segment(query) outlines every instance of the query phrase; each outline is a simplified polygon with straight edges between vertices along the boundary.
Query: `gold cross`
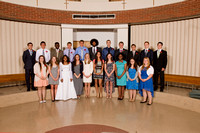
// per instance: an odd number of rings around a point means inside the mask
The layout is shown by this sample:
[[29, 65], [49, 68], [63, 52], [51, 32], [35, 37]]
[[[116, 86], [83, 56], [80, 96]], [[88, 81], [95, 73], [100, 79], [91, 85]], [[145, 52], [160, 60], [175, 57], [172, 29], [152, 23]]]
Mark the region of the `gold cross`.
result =
[[155, 0], [153, 0], [153, 7], [155, 4]]
[[66, 4], [66, 10], [67, 8], [68, 3], [69, 5], [68, 0], [64, 0], [67, 1], [63, 4]]
[[126, 4], [125, 0], [121, 0], [124, 2], [122, 2], [123, 6], [123, 9], [125, 9], [125, 4]]
[[36, 4], [38, 7], [39, 3], [39, 0], [36, 0]]

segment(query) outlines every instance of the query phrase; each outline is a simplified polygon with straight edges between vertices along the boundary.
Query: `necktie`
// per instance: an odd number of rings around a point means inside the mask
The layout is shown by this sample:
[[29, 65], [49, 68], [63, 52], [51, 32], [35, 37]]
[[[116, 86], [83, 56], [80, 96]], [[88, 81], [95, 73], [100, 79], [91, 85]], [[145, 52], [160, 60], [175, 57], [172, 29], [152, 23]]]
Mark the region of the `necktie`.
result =
[[160, 52], [160, 50], [157, 50], [157, 58], [159, 58]]
[[110, 48], [108, 48], [108, 53], [110, 53]]
[[45, 56], [44, 49], [43, 50], [43, 56]]
[[135, 51], [133, 51], [133, 58], [135, 55]]
[[95, 55], [95, 47], [93, 47], [93, 52]]
[[123, 50], [120, 50], [120, 54], [122, 51]]
[[83, 48], [81, 48], [81, 59], [83, 59]]
[[145, 56], [147, 56], [148, 51], [146, 49], [145, 52]]
[[30, 50], [30, 54], [32, 57], [32, 50]]
[[70, 58], [70, 50], [69, 48], [68, 54], [69, 60]]
[[59, 50], [56, 50], [57, 54], [57, 56], [58, 58]]

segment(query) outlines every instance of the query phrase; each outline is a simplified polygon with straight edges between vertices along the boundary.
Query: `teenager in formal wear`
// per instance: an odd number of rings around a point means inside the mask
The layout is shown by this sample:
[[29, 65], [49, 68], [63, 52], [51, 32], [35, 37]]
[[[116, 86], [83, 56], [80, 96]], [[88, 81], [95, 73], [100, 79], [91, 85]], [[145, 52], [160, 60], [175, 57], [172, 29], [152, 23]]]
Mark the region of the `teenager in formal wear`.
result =
[[131, 46], [132, 52], [131, 50], [128, 54], [128, 59], [129, 61], [132, 57], [134, 59], [138, 66], [139, 64], [140, 66], [140, 53], [136, 50], [136, 46], [137, 45], [133, 44]]
[[127, 74], [127, 82], [126, 87], [129, 91], [129, 100], [130, 102], [134, 102], [136, 98], [136, 92], [138, 89], [138, 81], [139, 83], [138, 78], [138, 72], [137, 70], [139, 69], [137, 64], [135, 60], [133, 59], [135, 58], [131, 58], [128, 64], [130, 65], [128, 65]]
[[139, 103], [146, 103], [147, 101], [147, 97], [148, 95], [148, 100], [149, 100], [147, 104], [147, 105], [151, 105], [153, 101], [152, 102], [152, 97], [154, 97], [153, 81], [152, 77], [153, 77], [154, 72], [154, 68], [150, 65], [150, 61], [148, 57], [145, 57], [143, 61], [143, 64], [144, 65], [140, 66], [139, 71], [139, 75], [138, 75], [140, 79], [140, 83], [139, 92], [143, 98], [143, 100]]
[[98, 51], [96, 54], [95, 59], [93, 61], [93, 71], [94, 69], [93, 74], [93, 78], [95, 81], [96, 97], [102, 98], [103, 96], [102, 92], [102, 88], [103, 72], [104, 60], [102, 58], [101, 52]]
[[155, 52], [154, 50], [153, 56], [154, 58], [153, 59], [154, 75], [154, 90], [156, 91], [158, 88], [158, 78], [160, 74], [160, 92], [163, 92], [164, 88], [164, 72], [166, 68], [167, 64], [167, 51], [166, 51], [162, 49], [163, 45], [163, 43], [162, 42], [158, 42], [157, 44], [157, 48], [158, 48]]
[[112, 98], [112, 94], [115, 90], [114, 91], [115, 81], [114, 73], [115, 69], [115, 63], [114, 61], [111, 53], [108, 53], [106, 59], [104, 68], [105, 72], [104, 86], [106, 94], [106, 98]]
[[80, 99], [80, 97], [83, 93], [83, 72], [82, 74], [83, 70], [83, 63], [84, 62], [80, 61], [80, 56], [77, 54], [75, 55], [73, 60], [74, 60], [72, 64], [72, 71], [73, 75], [74, 85], [78, 99]]
[[108, 40], [106, 42], [107, 47], [104, 48], [102, 52], [102, 59], [105, 60], [106, 60], [106, 57], [108, 53], [111, 53], [113, 58], [115, 54], [114, 55], [115, 51], [114, 48], [111, 47], [111, 42], [112, 41]]
[[71, 63], [72, 62], [73, 62], [74, 57], [75, 53], [75, 51], [72, 47], [72, 43], [70, 42], [68, 42], [67, 45], [67, 47], [64, 51], [64, 55], [67, 55], [69, 58]]
[[79, 54], [79, 55], [81, 58], [80, 57], [81, 61], [84, 61], [85, 54], [89, 53], [88, 48], [84, 46], [84, 41], [82, 40], [79, 41], [80, 46], [76, 49], [75, 54], [75, 55], [78, 54]]
[[45, 57], [45, 60], [48, 65], [48, 61], [49, 62], [51, 57], [50, 56], [50, 52], [47, 48], [46, 50], [46, 44], [43, 40], [40, 44], [41, 48], [36, 51], [36, 56], [35, 60], [38, 61], [39, 61], [39, 56], [42, 55]]
[[[23, 52], [23, 59], [25, 72], [25, 76], [27, 88], [27, 91], [30, 91], [30, 88], [32, 88], [32, 90], [37, 90], [34, 87], [34, 72], [33, 67], [35, 63], [35, 60], [36, 52], [32, 49], [33, 45], [30, 41], [27, 45], [28, 47], [28, 49], [27, 50]], [[30, 77], [31, 79], [31, 84], [30, 81]]]
[[119, 53], [118, 57], [117, 55], [118, 59], [118, 61], [114, 64], [116, 64], [115, 69], [116, 80], [118, 88], [118, 100], [123, 100], [124, 98], [124, 92], [126, 84], [127, 76], [126, 77], [127, 62], [124, 60], [123, 59], [124, 56], [123, 53]]
[[63, 52], [60, 48], [59, 50], [60, 44], [57, 42], [55, 42], [55, 48], [52, 48], [51, 51], [51, 60], [52, 58], [52, 57], [56, 57], [57, 59], [58, 64], [62, 59], [63, 55]]
[[146, 56], [147, 57], [150, 59], [150, 63], [152, 66], [153, 60], [153, 49], [152, 51], [149, 47], [149, 42], [147, 41], [145, 41], [144, 44], [145, 49], [142, 50], [140, 54], [140, 63], [143, 64], [143, 60]]
[[57, 92], [57, 88], [59, 83], [59, 73], [60, 75], [59, 65], [56, 57], [54, 56], [53, 56], [50, 62], [49, 71], [49, 75], [50, 73], [49, 78], [49, 83], [51, 87], [51, 97], [53, 103], [55, 101], [55, 97]]
[[90, 85], [92, 81], [93, 64], [94, 63], [90, 60], [90, 56], [89, 53], [86, 53], [85, 56], [83, 63], [83, 81], [85, 84], [85, 97], [88, 98], [90, 97]]
[[38, 94], [40, 103], [46, 103], [46, 87], [48, 84], [48, 67], [46, 63], [45, 58], [43, 55], [40, 55], [38, 59], [39, 59], [38, 64], [37, 62], [34, 66], [35, 79], [34, 80], [34, 86], [38, 88]]
[[87, 50], [89, 50], [89, 52], [91, 60], [94, 60], [95, 58], [95, 56], [97, 52], [101, 52], [102, 54], [102, 50], [99, 46], [98, 48], [99, 43], [97, 39], [93, 39], [90, 41], [91, 47]]
[[115, 61], [116, 61], [120, 60], [118, 58], [119, 53], [123, 53], [124, 57], [123, 55], [123, 60], [126, 60], [127, 61], [128, 50], [126, 49], [124, 49], [124, 43], [123, 42], [119, 42], [119, 49], [115, 50]]
[[74, 86], [72, 73], [71, 68], [71, 64], [69, 59], [65, 54], [62, 59], [62, 63], [61, 61], [59, 65], [60, 69], [60, 76], [59, 83], [55, 99], [57, 100], [61, 100], [76, 99], [77, 97], [76, 92]]

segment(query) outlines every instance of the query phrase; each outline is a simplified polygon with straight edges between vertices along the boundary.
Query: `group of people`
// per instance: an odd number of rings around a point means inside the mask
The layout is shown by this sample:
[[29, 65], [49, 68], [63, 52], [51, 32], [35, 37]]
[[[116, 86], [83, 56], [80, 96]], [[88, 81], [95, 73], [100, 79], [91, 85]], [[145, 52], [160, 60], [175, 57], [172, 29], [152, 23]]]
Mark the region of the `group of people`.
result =
[[[146, 103], [148, 98], [147, 106], [153, 103], [152, 97], [154, 97], [154, 92], [158, 87], [158, 78], [160, 74], [160, 91], [162, 92], [164, 88], [164, 73], [167, 63], [167, 52], [162, 49], [163, 43], [158, 41], [157, 46], [157, 50], [153, 52], [149, 47], [149, 41], [144, 42], [145, 49], [140, 52], [136, 51], [136, 45], [132, 43], [131, 47], [132, 51], [124, 50], [124, 43], [119, 41], [119, 49], [116, 50], [111, 47], [111, 40], [106, 40], [107, 47], [102, 49], [98, 46], [99, 42], [95, 39], [90, 40], [91, 46], [89, 49], [84, 46], [84, 40], [79, 41], [80, 46], [74, 50], [71, 42], [67, 42], [67, 48], [63, 51], [61, 50], [58, 42], [55, 43], [55, 48], [50, 50], [46, 49], [46, 44], [43, 40], [40, 44], [41, 48], [36, 51], [32, 49], [33, 45], [31, 42], [27, 44], [28, 48], [23, 54], [23, 59], [25, 71], [27, 88], [29, 92], [31, 87], [34, 91], [37, 86], [39, 99], [40, 103], [46, 103], [46, 86], [51, 85], [51, 93], [52, 103], [56, 100], [80, 99], [80, 97], [83, 93], [83, 87], [84, 89], [84, 93], [86, 98], [90, 97], [90, 91], [91, 83], [94, 83], [96, 91], [96, 97], [103, 98], [103, 88], [102, 84], [104, 84], [104, 89], [106, 93], [106, 98], [112, 98], [112, 93], [115, 91], [113, 87], [118, 86], [118, 100], [123, 100], [125, 88], [129, 91], [129, 101], [135, 101], [136, 97], [136, 91], [139, 90], [139, 92], [143, 98], [141, 103]], [[154, 80], [154, 86], [152, 85]], [[30, 81], [30, 76], [31, 78], [31, 84]]]

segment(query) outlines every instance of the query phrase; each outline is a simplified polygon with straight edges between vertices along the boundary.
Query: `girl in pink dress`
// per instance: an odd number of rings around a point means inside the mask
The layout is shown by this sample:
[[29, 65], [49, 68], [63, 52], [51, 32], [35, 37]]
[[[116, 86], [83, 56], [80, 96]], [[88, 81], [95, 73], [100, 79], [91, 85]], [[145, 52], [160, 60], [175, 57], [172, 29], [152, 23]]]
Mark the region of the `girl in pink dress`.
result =
[[35, 72], [34, 86], [38, 88], [38, 94], [40, 102], [41, 103], [46, 103], [46, 87], [48, 84], [48, 67], [45, 61], [45, 59], [43, 55], [40, 55], [39, 58], [39, 62], [34, 65], [34, 74]]

